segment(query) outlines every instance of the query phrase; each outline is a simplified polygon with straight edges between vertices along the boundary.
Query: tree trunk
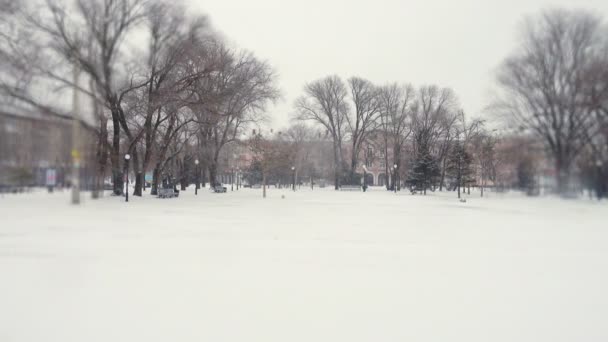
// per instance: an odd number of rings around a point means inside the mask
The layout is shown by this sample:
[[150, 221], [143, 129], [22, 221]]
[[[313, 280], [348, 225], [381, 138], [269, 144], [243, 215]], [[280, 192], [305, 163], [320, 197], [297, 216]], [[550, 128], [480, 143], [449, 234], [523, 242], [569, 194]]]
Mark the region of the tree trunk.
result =
[[442, 162], [442, 168], [440, 182], [439, 191], [442, 191], [444, 186], [445, 178], [445, 171], [446, 165], [445, 157], [444, 160]]
[[158, 185], [160, 181], [159, 176], [160, 178], [160, 170], [158, 165], [154, 168], [153, 173], [153, 177], [151, 186], [151, 190], [150, 194], [153, 195], [158, 195]]
[[481, 190], [480, 188], [481, 193], [481, 197], [483, 197], [484, 193], [485, 181], [483, 172], [483, 168], [481, 174]]
[[334, 148], [334, 176], [335, 190], [339, 190], [340, 186], [340, 172], [341, 168], [342, 168], [340, 155], [341, 153], [338, 142], [334, 139], [333, 150]]
[[206, 187], [207, 171], [205, 167], [202, 167], [202, 172], [201, 183], [201, 187], [204, 188]]
[[556, 176], [557, 188], [559, 195], [566, 195], [569, 191], [569, 177], [570, 175], [568, 162], [564, 161], [565, 157], [557, 157], [555, 164]]
[[180, 174], [179, 182], [180, 184], [180, 191], [185, 191], [189, 183], [188, 175], [186, 172], [185, 162], [182, 160], [180, 163], [180, 168], [179, 166]]
[[266, 175], [264, 171], [262, 174], [262, 180], [263, 186], [262, 184], [263, 190], [263, 198], [266, 198]]
[[351, 162], [349, 176], [350, 182], [353, 182], [353, 184], [356, 184], [355, 180], [355, 176], [357, 164], [358, 155], [356, 147], [357, 142], [355, 141], [357, 140], [353, 140], [351, 155]]
[[108, 152], [107, 148], [108, 140], [107, 119], [103, 116], [101, 116], [100, 121], [96, 159], [97, 161], [97, 167], [95, 176], [95, 180], [93, 198], [99, 198], [101, 193], [103, 196], [105, 175], [107, 165], [108, 157]]
[[141, 171], [137, 171], [135, 174], [135, 182], [133, 195], [141, 197], [142, 195], [143, 185], [143, 179], [144, 177]]
[[208, 168], [209, 174], [209, 181], [211, 185], [213, 185], [217, 183], [216, 181], [217, 173], [217, 164], [213, 161], [209, 164]]
[[141, 167], [139, 161], [139, 155], [137, 150], [138, 149], [134, 147], [132, 152], [133, 170], [135, 177], [135, 183], [133, 193], [134, 196], [142, 197], [143, 178], [143, 175], [141, 169]]
[[112, 174], [113, 190], [114, 195], [119, 196], [123, 194], [123, 173], [120, 164], [121, 160], [120, 155], [120, 125], [118, 119], [113, 116], [113, 135], [111, 155]]

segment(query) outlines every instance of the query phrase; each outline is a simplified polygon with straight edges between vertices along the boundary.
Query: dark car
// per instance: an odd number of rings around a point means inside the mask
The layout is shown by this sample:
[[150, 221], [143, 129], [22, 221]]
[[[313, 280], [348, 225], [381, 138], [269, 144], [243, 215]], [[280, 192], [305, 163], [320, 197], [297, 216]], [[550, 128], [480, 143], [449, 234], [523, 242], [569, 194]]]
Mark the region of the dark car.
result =
[[213, 185], [209, 188], [214, 192], [217, 193], [225, 193], [227, 192], [227, 188], [220, 183], [217, 183]]

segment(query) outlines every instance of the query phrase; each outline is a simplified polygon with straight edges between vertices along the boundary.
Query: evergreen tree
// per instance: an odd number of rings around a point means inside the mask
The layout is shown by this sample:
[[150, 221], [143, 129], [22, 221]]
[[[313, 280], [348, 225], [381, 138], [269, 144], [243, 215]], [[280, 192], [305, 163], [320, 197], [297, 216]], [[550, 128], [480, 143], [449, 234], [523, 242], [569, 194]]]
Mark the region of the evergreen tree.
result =
[[440, 174], [439, 166], [437, 160], [433, 157], [427, 144], [424, 144], [417, 146], [416, 154], [412, 164], [412, 166], [408, 176], [408, 183], [415, 188], [422, 189], [424, 194], [426, 195], [426, 190], [436, 181]]
[[458, 198], [461, 198], [461, 187], [472, 181], [474, 174], [472, 168], [472, 157], [466, 150], [462, 142], [456, 142], [453, 147], [447, 161], [446, 170], [447, 175], [453, 179], [456, 185], [458, 192]]

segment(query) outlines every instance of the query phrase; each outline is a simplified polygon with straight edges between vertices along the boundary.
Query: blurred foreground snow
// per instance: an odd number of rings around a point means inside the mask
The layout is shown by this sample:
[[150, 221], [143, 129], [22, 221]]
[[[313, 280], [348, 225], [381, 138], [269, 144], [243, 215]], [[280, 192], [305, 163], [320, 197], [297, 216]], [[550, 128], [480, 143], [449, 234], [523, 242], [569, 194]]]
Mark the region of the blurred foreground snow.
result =
[[586, 200], [568, 201], [551, 198], [529, 198], [489, 193], [487, 198], [470, 197], [467, 203], [459, 203], [453, 193], [435, 193], [425, 197], [379, 190], [363, 193], [322, 190], [295, 192], [271, 189], [266, 200], [260, 199], [260, 190], [244, 189], [224, 194], [182, 192], [179, 199], [131, 198], [129, 204], [110, 196], [95, 202], [87, 198], [81, 207], [69, 206], [69, 193], [12, 195], [0, 198], [0, 341], [259, 341], [268, 342], [307, 341], [608, 341], [608, 204]]

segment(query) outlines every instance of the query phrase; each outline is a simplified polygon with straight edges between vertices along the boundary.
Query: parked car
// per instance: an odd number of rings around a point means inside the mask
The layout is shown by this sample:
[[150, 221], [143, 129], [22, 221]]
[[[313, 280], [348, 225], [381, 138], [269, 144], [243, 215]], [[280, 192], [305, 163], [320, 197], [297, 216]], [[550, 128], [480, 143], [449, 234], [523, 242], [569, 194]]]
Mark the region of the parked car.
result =
[[226, 187], [220, 183], [217, 183], [213, 185], [212, 184], [210, 188], [213, 192], [218, 193], [226, 193], [227, 191], [227, 187]]

